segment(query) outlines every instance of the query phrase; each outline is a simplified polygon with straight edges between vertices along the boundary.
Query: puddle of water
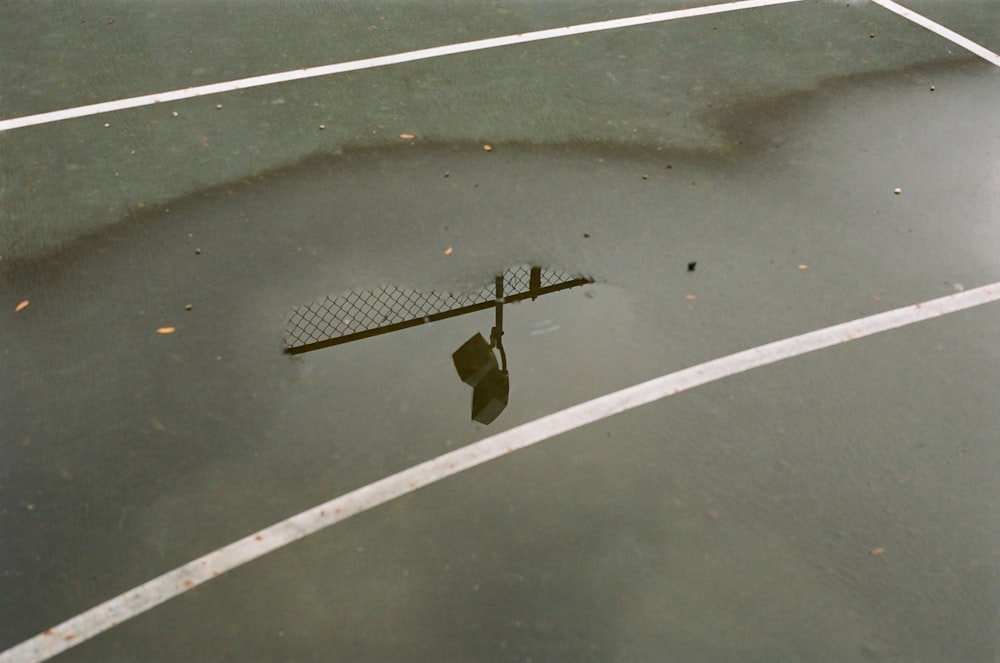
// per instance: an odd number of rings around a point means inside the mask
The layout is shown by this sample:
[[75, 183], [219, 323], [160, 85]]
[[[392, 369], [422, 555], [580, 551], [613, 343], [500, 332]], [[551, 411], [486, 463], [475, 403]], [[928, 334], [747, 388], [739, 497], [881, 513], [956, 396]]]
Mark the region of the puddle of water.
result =
[[[805, 122], [774, 120], [765, 133], [784, 141], [738, 161], [601, 145], [531, 146], [428, 145], [404, 150], [350, 152], [176, 202], [82, 241], [51, 260], [8, 268], [4, 301], [32, 300], [27, 310], [6, 312], [4, 368], [16, 388], [5, 391], [0, 434], [5, 450], [4, 515], [4, 592], [19, 608], [6, 640], [12, 642], [164, 570], [308, 506], [487, 434], [469, 419], [469, 390], [456, 375], [451, 355], [465, 339], [496, 324], [491, 310], [292, 358], [282, 354], [287, 313], [292, 307], [341, 293], [387, 287], [449, 292], [467, 290], [518, 262], [595, 276], [597, 284], [506, 307], [504, 344], [510, 360], [511, 402], [498, 421], [508, 427], [634, 382], [746, 347], [989, 279], [998, 232], [987, 213], [996, 193], [982, 185], [994, 158], [984, 112], [955, 106], [969, 124], [933, 124], [942, 107], [903, 85], [822, 96], [814, 134]], [[345, 621], [332, 650], [375, 657], [417, 645], [443, 657], [563, 646], [578, 656], [640, 658], [663, 643], [655, 633], [677, 633], [687, 654], [704, 647], [718, 660], [758, 651], [786, 661], [842, 642], [845, 661], [864, 651], [877, 659], [951, 642], [929, 627], [935, 620], [965, 634], [973, 659], [991, 637], [989, 585], [990, 538], [971, 536], [982, 524], [973, 505], [993, 503], [986, 477], [965, 504], [956, 475], [991, 466], [966, 455], [960, 472], [883, 450], [876, 403], [887, 402], [909, 434], [930, 444], [958, 444], [963, 437], [929, 426], [898, 388], [925, 404], [942, 400], [917, 372], [854, 401], [851, 371], [893, 356], [893, 372], [914, 362], [888, 340], [880, 352], [803, 376], [755, 373], [739, 385], [764, 399], [737, 400], [730, 384], [574, 435], [572, 451], [556, 443], [477, 471], [260, 562], [249, 575], [236, 573], [92, 644], [112, 649], [205, 609], [248, 632], [258, 619], [246, 598], [281, 595], [287, 624]], [[860, 565], [895, 518], [912, 524], [899, 538], [927, 550], [882, 573]], [[970, 417], [946, 420], [976, 439], [997, 428], [989, 409], [954, 383], [947, 390]], [[936, 327], [948, 347], [971, 348], [977, 360], [934, 367], [938, 376], [957, 366], [979, 386], [995, 381], [979, 362], [991, 345]], [[808, 588], [842, 639], [818, 633], [804, 618], [785, 631], [776, 616], [807, 615], [800, 596], [781, 589], [793, 580]], [[800, 511], [776, 507], [769, 483], [747, 479], [747, 466], [783, 480]], [[824, 402], [799, 402], [774, 386], [791, 382], [801, 394], [820, 385], [837, 415], [820, 416]], [[941, 560], [968, 570], [951, 590], [927, 570]], [[278, 651], [293, 637], [304, 652], [320, 645], [307, 632], [286, 627]], [[910, 473], [885, 482], [867, 471], [906, 461]], [[781, 606], [754, 629], [747, 620], [771, 599]], [[674, 625], [638, 631], [650, 611]], [[343, 571], [312, 589], [333, 558]], [[934, 169], [920, 159], [930, 150], [951, 165]], [[608, 434], [624, 443], [617, 457], [604, 452]], [[945, 544], [949, 536], [968, 542], [960, 558]], [[922, 144], [905, 127], [936, 127]], [[829, 447], [815, 420], [841, 433]], [[749, 402], [735, 419], [724, 418], [732, 402]], [[758, 414], [768, 404], [785, 432]], [[428, 605], [445, 612], [430, 632]], [[741, 594], [727, 601], [725, 586], [739, 581]], [[711, 539], [715, 512], [728, 528]], [[913, 524], [925, 518], [942, 528], [938, 534]], [[941, 499], [934, 504], [919, 497], [926, 485]], [[959, 205], [964, 224], [943, 224]], [[742, 448], [737, 431], [756, 431]], [[387, 601], [395, 611], [376, 620]]]

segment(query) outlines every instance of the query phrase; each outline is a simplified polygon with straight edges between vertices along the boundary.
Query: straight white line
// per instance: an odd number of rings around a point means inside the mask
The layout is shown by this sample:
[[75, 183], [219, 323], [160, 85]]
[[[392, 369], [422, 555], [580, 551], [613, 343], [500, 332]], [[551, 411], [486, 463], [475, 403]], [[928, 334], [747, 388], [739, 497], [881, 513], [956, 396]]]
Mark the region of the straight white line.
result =
[[872, 0], [877, 4], [958, 45], [993, 64], [1000, 67], [1000, 56], [979, 44], [953, 31], [948, 28], [925, 17], [891, 0]]
[[516, 450], [521, 449], [600, 420], [707, 383], [796, 356], [951, 313], [1000, 300], [999, 282], [795, 336], [729, 355], [611, 393], [532, 421], [417, 465], [316, 506], [190, 562], [72, 618], [0, 654], [0, 663], [33, 663], [47, 659], [211, 579], [327, 527], [413, 491]]
[[31, 126], [115, 111], [287, 82], [433, 58], [517, 44], [668, 21], [802, 1], [798, 0], [742, 0], [734, 2], [568, 26], [434, 47], [395, 54], [263, 75], [105, 102], [14, 118], [0, 120], [0, 132]]

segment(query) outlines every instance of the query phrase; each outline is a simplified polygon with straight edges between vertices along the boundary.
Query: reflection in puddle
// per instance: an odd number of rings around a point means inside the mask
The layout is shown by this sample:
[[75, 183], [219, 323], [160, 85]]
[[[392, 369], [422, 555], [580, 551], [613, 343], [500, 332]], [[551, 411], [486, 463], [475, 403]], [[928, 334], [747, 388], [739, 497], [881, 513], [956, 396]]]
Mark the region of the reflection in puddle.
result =
[[[293, 309], [286, 328], [286, 354], [300, 354], [491, 308], [495, 309], [495, 326], [490, 330], [489, 341], [478, 332], [459, 347], [451, 357], [461, 380], [473, 388], [471, 419], [484, 424], [490, 424], [507, 406], [509, 394], [509, 377], [506, 352], [503, 347], [503, 305], [591, 283], [593, 279], [527, 265], [515, 265], [496, 277], [493, 284], [473, 293], [445, 294], [431, 291], [425, 292], [388, 286], [377, 290], [358, 291]], [[499, 363], [493, 350], [500, 354]]]
[[[478, 332], [462, 345], [452, 356], [455, 367], [461, 380], [473, 388], [472, 411], [472, 420], [488, 425], [506, 408], [509, 398], [509, 375], [507, 367], [506, 354], [501, 343], [502, 329], [497, 325], [491, 332], [490, 343]], [[498, 365], [493, 348], [500, 350], [502, 364]]]

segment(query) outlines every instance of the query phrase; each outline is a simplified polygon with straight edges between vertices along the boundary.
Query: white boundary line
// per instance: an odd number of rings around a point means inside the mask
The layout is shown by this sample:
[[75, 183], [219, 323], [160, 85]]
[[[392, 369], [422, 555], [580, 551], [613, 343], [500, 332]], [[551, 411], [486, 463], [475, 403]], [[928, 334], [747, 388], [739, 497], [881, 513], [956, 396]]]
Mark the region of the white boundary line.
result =
[[346, 62], [306, 68], [163, 92], [8, 119], [0, 120], [0, 132], [26, 127], [121, 110], [287, 82], [433, 58], [517, 44], [589, 33], [768, 6], [798, 2], [804, 0], [740, 0], [740, 1], [581, 24], [453, 44]]
[[958, 293], [839, 324], [732, 354], [614, 392], [529, 422], [417, 465], [333, 499], [230, 544], [111, 599], [0, 654], [0, 663], [35, 663], [55, 655], [226, 572], [341, 521], [450, 476], [569, 431], [692, 388], [762, 366], [907, 325], [1000, 300], [1000, 281]]
[[979, 44], [891, 0], [871, 0], [877, 4], [954, 43], [993, 64], [1000, 67], [1000, 56]]
[[[601, 31], [782, 4], [800, 2], [804, 0], [740, 0], [740, 1], [569, 26], [459, 43], [340, 63], [311, 67], [162, 92], [36, 114], [0, 120], [0, 132], [155, 104], [223, 93], [286, 82], [336, 74], [505, 46]], [[945, 38], [1000, 67], [1000, 56], [986, 48], [939, 24], [890, 0], [871, 0], [883, 7]]]

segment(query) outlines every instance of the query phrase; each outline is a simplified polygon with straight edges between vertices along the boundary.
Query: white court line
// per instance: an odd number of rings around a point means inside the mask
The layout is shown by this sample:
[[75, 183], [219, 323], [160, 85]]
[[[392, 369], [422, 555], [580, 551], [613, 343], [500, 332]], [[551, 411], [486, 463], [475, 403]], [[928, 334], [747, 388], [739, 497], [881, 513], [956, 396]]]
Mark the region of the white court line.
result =
[[958, 45], [993, 64], [1000, 67], [1000, 56], [979, 44], [897, 3], [892, 0], [872, 0], [877, 4]]
[[[36, 114], [0, 120], [0, 132], [37, 125], [174, 101], [317, 77], [517, 44], [614, 29], [781, 4], [800, 2], [804, 0], [741, 0], [727, 3], [582, 24], [460, 43], [334, 64], [311, 67], [162, 92]], [[890, 0], [872, 0], [878, 4], [965, 48], [995, 65], [1000, 66], [1000, 56], [961, 35]]]
[[800, 2], [804, 0], [743, 0], [727, 3], [575, 25], [472, 41], [346, 62], [312, 67], [157, 93], [8, 119], [0, 120], [0, 132], [31, 126], [115, 111], [287, 82], [433, 58], [517, 44], [622, 28], [788, 3]]
[[417, 465], [321, 504], [219, 549], [111, 599], [0, 654], [0, 663], [33, 663], [47, 659], [211, 579], [327, 527], [413, 491], [516, 450], [521, 449], [600, 420], [704, 384], [796, 356], [951, 313], [1000, 300], [1000, 282], [908, 306], [784, 339], [720, 358], [614, 392], [529, 422]]

